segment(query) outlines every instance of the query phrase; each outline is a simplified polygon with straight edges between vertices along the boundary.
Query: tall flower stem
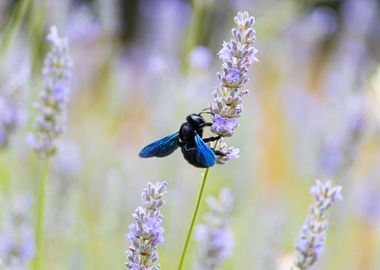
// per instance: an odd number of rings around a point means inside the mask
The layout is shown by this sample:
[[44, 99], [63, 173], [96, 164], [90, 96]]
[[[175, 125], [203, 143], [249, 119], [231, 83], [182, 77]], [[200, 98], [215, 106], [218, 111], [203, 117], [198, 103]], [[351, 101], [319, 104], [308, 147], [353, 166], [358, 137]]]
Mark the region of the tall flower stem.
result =
[[43, 256], [42, 257], [43, 252], [44, 232], [44, 219], [45, 197], [47, 180], [48, 176], [49, 164], [49, 160], [47, 157], [43, 162], [43, 166], [40, 179], [39, 180], [38, 188], [37, 207], [36, 235], [36, 254], [34, 262], [34, 270], [42, 270]]
[[199, 0], [192, 0], [192, 13], [189, 27], [186, 38], [184, 44], [184, 48], [182, 58], [182, 71], [185, 75], [187, 72], [189, 67], [188, 56], [190, 52], [195, 46], [200, 44], [202, 36], [202, 28], [208, 24], [208, 19], [213, 7], [212, 0], [209, 4], [207, 1]]
[[[191, 222], [187, 235], [184, 246], [182, 252], [180, 261], [178, 266], [178, 270], [181, 270], [183, 265], [186, 253], [190, 240], [195, 222], [198, 212], [203, 193], [208, 174], [210, 168], [206, 168], [204, 172], [204, 173], [201, 186], [199, 191], [197, 200], [195, 208]], [[215, 149], [218, 143], [218, 141], [216, 141], [214, 145], [214, 149]]]
[[44, 33], [44, 20], [46, 12], [47, 6], [46, 0], [39, 0], [34, 3], [31, 8], [30, 12], [30, 16], [28, 20], [28, 30], [29, 34], [28, 38], [30, 46], [30, 52], [32, 60], [32, 64], [31, 68], [33, 73], [37, 73], [39, 68], [41, 64], [41, 60], [43, 59], [43, 50], [44, 46], [42, 45]]
[[14, 12], [11, 16], [5, 29], [3, 33], [3, 36], [1, 41], [0, 50], [0, 56], [4, 55], [3, 54], [7, 49], [11, 41], [17, 32], [27, 11], [29, 6], [31, 2], [31, 0], [22, 0], [17, 4], [14, 10]]
[[187, 38], [185, 42], [184, 47], [182, 63], [182, 71], [185, 72], [187, 71], [188, 61], [187, 56], [188, 58], [188, 54], [193, 46], [197, 43], [198, 39], [198, 38], [202, 24], [201, 25], [202, 19], [202, 5], [199, 0], [193, 0], [192, 3], [192, 7], [193, 9], [189, 28]]

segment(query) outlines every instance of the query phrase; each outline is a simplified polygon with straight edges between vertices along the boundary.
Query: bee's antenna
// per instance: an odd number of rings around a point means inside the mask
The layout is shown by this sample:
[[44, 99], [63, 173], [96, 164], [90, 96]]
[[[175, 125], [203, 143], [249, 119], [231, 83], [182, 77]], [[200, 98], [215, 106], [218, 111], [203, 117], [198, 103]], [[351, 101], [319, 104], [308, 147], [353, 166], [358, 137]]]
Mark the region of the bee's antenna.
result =
[[206, 108], [202, 110], [199, 114], [199, 115], [206, 114], [214, 115], [215, 114], [210, 111], [206, 111], [211, 109], [207, 108]]

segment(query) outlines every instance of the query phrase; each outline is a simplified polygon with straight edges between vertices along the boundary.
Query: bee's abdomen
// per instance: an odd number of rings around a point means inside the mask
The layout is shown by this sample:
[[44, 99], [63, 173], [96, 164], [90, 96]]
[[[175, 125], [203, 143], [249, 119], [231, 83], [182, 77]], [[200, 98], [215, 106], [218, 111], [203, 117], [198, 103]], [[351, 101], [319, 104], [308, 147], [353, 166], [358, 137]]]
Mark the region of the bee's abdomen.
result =
[[181, 147], [181, 149], [182, 153], [186, 161], [192, 165], [199, 168], [208, 168], [200, 164], [199, 163], [196, 158], [197, 152], [196, 148], [193, 146], [185, 145]]

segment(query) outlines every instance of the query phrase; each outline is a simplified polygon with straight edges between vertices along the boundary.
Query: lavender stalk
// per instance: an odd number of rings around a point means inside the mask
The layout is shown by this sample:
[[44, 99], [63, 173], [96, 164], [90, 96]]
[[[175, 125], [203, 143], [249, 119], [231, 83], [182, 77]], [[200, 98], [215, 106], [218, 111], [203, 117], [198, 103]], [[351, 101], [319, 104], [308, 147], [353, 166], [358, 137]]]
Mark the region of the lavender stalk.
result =
[[341, 192], [342, 186], [334, 186], [331, 181], [323, 182], [317, 180], [314, 186], [310, 189], [310, 193], [315, 197], [315, 201], [310, 205], [310, 213], [302, 227], [301, 233], [296, 242], [296, 258], [292, 270], [305, 270], [312, 266], [320, 257], [323, 251], [328, 223], [328, 218], [327, 211], [332, 205], [335, 202], [342, 199]]
[[135, 223], [129, 226], [129, 232], [126, 237], [131, 243], [126, 253], [127, 258], [126, 267], [131, 270], [158, 270], [161, 266], [157, 264], [158, 260], [157, 245], [164, 241], [163, 234], [164, 230], [161, 226], [163, 216], [160, 211], [159, 208], [165, 204], [163, 197], [167, 192], [167, 182], [157, 182], [156, 184], [148, 183], [147, 188], [142, 192], [143, 207], [138, 207], [133, 214], [133, 218], [135, 219]]
[[40, 101], [35, 106], [39, 114], [35, 126], [37, 131], [35, 135], [31, 138], [31, 142], [35, 151], [41, 158], [46, 159], [54, 155], [57, 150], [57, 140], [64, 131], [66, 123], [66, 105], [70, 91], [69, 86], [71, 75], [72, 63], [69, 51], [68, 42], [67, 38], [63, 38], [59, 37], [57, 28], [53, 26], [46, 38], [50, 46], [50, 50], [45, 58], [42, 70], [45, 85], [43, 90], [40, 94]]
[[50, 46], [50, 50], [45, 58], [42, 72], [44, 79], [44, 88], [40, 95], [40, 100], [36, 107], [39, 113], [36, 123], [36, 133], [31, 136], [30, 140], [35, 151], [43, 161], [43, 167], [40, 180], [38, 185], [37, 208], [36, 243], [36, 255], [34, 263], [34, 269], [39, 270], [43, 269], [43, 261], [42, 257], [43, 251], [44, 229], [44, 217], [45, 191], [49, 168], [49, 158], [55, 155], [57, 151], [57, 139], [63, 132], [65, 128], [66, 116], [66, 103], [68, 99], [72, 64], [69, 52], [68, 42], [67, 38], [61, 38], [58, 34], [57, 28], [53, 26], [46, 38]]
[[26, 13], [30, 4], [33, 1], [29, 0], [22, 0], [17, 3], [14, 9], [14, 11], [3, 33], [3, 35], [1, 39], [0, 48], [0, 57], [2, 57], [20, 27]]
[[[213, 132], [221, 137], [231, 137], [238, 124], [237, 120], [242, 114], [243, 109], [242, 100], [243, 96], [247, 94], [249, 90], [240, 90], [248, 81], [247, 71], [250, 66], [257, 60], [255, 55], [257, 51], [253, 45], [256, 38], [254, 27], [255, 19], [246, 12], [239, 12], [234, 18], [237, 27], [232, 29], [232, 38], [229, 42], [224, 42], [223, 47], [218, 54], [219, 58], [223, 61], [222, 71], [217, 74], [220, 81], [219, 85], [213, 93], [213, 101], [209, 104], [209, 108], [213, 116], [211, 130]], [[199, 208], [200, 203], [208, 174], [209, 168], [204, 171], [201, 187], [199, 192], [190, 226], [188, 231], [178, 267], [178, 270], [182, 269], [188, 246]], [[220, 145], [219, 140], [214, 143], [213, 148], [225, 154], [225, 157], [217, 157], [218, 164], [224, 164], [232, 158], [238, 157], [239, 150], [232, 147], [228, 147], [223, 141]]]

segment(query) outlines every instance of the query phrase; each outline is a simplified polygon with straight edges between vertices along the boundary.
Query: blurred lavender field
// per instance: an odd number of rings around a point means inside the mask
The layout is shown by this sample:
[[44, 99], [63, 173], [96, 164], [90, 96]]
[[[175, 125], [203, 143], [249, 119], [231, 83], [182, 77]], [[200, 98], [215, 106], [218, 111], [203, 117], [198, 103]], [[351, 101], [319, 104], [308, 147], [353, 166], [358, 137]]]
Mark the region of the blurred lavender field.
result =
[[[0, 269], [15, 270], [32, 269], [36, 248], [37, 207], [41, 202], [38, 184], [45, 167], [42, 152], [49, 156], [49, 169], [45, 192], [43, 232], [43, 269], [125, 269], [126, 251], [130, 245], [126, 235], [134, 219], [131, 215], [141, 203], [141, 193], [148, 182], [167, 181], [166, 204], [161, 209], [165, 241], [158, 246], [160, 269], [177, 269], [204, 170], [190, 166], [179, 151], [163, 159], [142, 159], [137, 156], [141, 148], [154, 140], [176, 132], [187, 115], [206, 109], [219, 80], [216, 74], [223, 65], [217, 54], [222, 48], [223, 41], [230, 41], [235, 13], [245, 10], [255, 17], [257, 61], [248, 72], [250, 94], [244, 97], [244, 111], [233, 137], [225, 140], [228, 144], [240, 149], [239, 157], [210, 169], [196, 224], [183, 269], [254, 269], [277, 270], [290, 269], [296, 260], [295, 246], [300, 247], [299, 233], [307, 215], [325, 220], [324, 212], [315, 214], [313, 208], [326, 209], [338, 199], [340, 190], [328, 186], [333, 192], [325, 198], [318, 197], [322, 184], [317, 184], [309, 191], [316, 179], [329, 180], [342, 187], [343, 200], [331, 206], [325, 245], [312, 269], [380, 270], [380, 118], [380, 2], [376, 0], [191, 0], [0, 0], [0, 260]], [[60, 135], [57, 146], [37, 144], [40, 137], [33, 136], [36, 130], [44, 132], [48, 124], [54, 126], [54, 136]], [[47, 89], [57, 87], [63, 92], [52, 92], [55, 104], [46, 101]], [[216, 236], [205, 227], [210, 223], [218, 230], [215, 246], [208, 246]], [[62, 116], [64, 129], [50, 118], [51, 114]], [[218, 265], [204, 257], [218, 252]], [[71, 92], [68, 101], [61, 93]], [[329, 202], [321, 208], [318, 202]], [[206, 137], [213, 136], [208, 128]]]

